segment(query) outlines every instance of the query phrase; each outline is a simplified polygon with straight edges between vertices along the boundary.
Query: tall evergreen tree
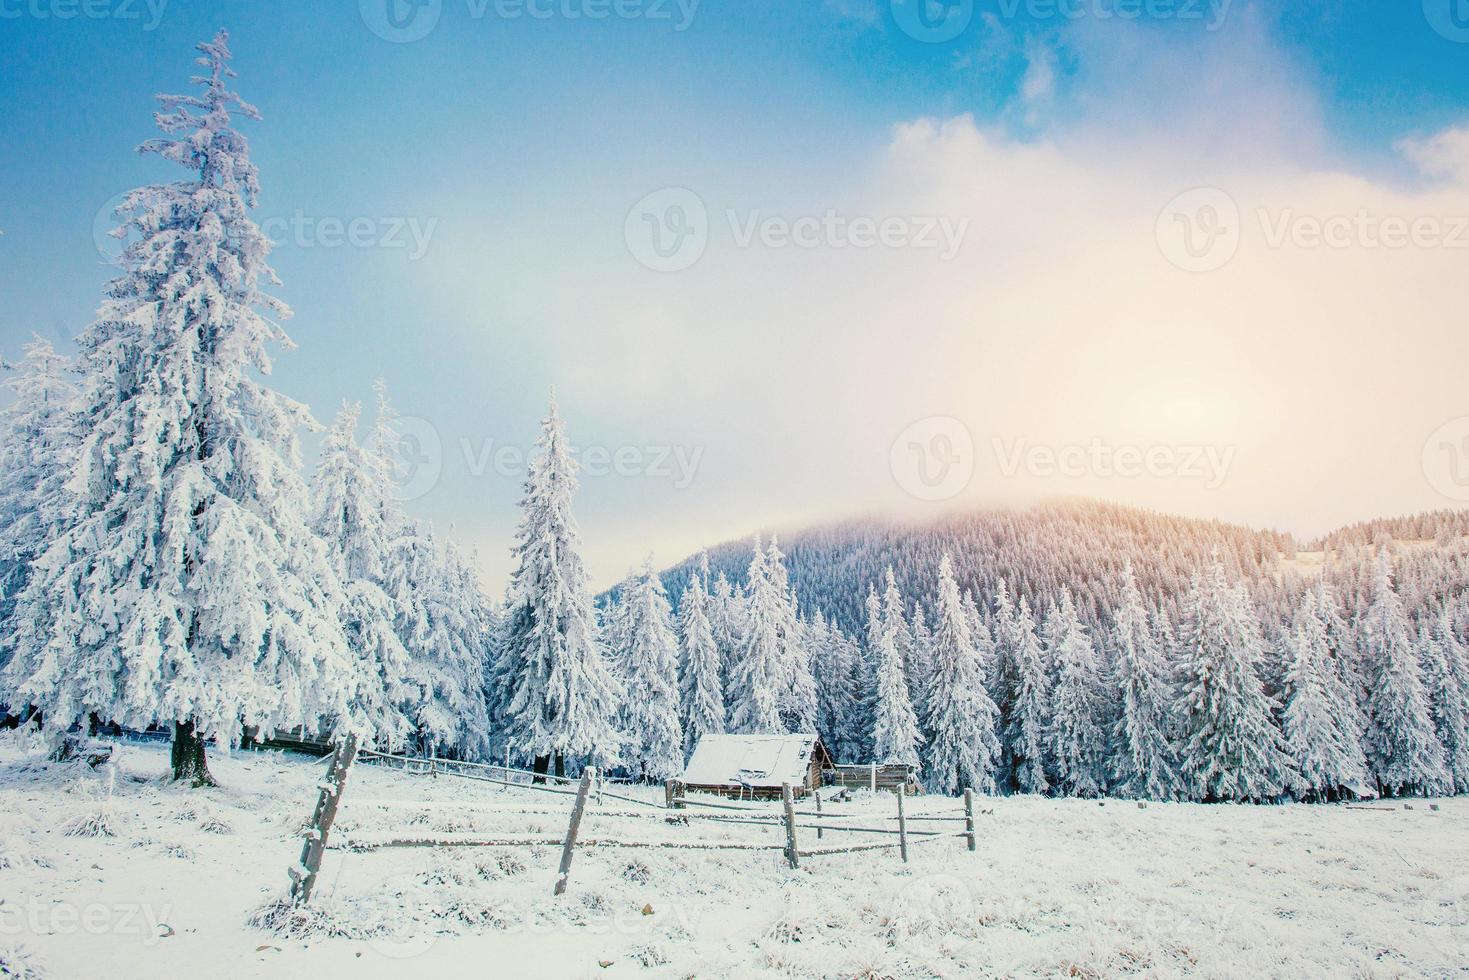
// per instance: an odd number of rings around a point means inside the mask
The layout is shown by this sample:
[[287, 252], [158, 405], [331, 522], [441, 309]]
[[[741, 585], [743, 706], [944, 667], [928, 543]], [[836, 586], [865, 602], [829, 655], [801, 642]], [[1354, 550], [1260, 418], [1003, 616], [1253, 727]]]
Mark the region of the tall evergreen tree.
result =
[[804, 626], [800, 619], [795, 595], [790, 586], [782, 552], [773, 536], [766, 552], [764, 565], [767, 577], [773, 590], [780, 598], [777, 634], [781, 680], [778, 690], [782, 723], [787, 731], [813, 733], [817, 730], [817, 691]]
[[1106, 735], [1104, 729], [1103, 705], [1095, 649], [1078, 617], [1069, 592], [1063, 589], [1047, 620], [1047, 634], [1051, 639], [1050, 659], [1055, 666], [1048, 738], [1055, 769], [1057, 789], [1069, 795], [1090, 797], [1101, 795], [1105, 788]]
[[1113, 727], [1109, 771], [1113, 791], [1120, 795], [1147, 799], [1168, 800], [1178, 796], [1177, 762], [1170, 735], [1170, 708], [1174, 700], [1168, 679], [1167, 661], [1151, 626], [1130, 560], [1124, 568], [1122, 588], [1112, 626], [1112, 644], [1116, 655], [1113, 686], [1121, 695], [1121, 709]]
[[625, 692], [621, 717], [627, 745], [622, 760], [636, 779], [660, 781], [674, 777], [682, 771], [684, 735], [678, 692], [678, 645], [665, 590], [650, 561], [645, 563], [629, 594], [624, 597], [626, 636], [626, 647], [612, 652], [619, 664]]
[[679, 683], [686, 756], [691, 755], [701, 738], [707, 734], [720, 734], [726, 732], [727, 718], [721, 673], [721, 656], [710, 621], [709, 609], [712, 601], [705, 589], [706, 564], [704, 573], [695, 576], [681, 599], [678, 612], [679, 635], [682, 654]]
[[1185, 789], [1195, 799], [1252, 801], [1275, 799], [1292, 787], [1296, 777], [1282, 737], [1273, 718], [1274, 708], [1255, 669], [1262, 643], [1254, 613], [1241, 589], [1230, 588], [1221, 560], [1216, 556], [1204, 576], [1196, 577], [1186, 601], [1179, 644], [1184, 658], [1181, 697], [1181, 775]]
[[834, 759], [855, 761], [865, 757], [863, 750], [865, 731], [862, 721], [862, 705], [861, 696], [863, 659], [858, 644], [818, 611], [809, 631], [824, 637], [817, 662], [822, 666], [817, 679], [820, 698], [820, 730]]
[[53, 540], [16, 605], [16, 652], [6, 674], [12, 702], [42, 707], [52, 733], [91, 713], [133, 727], [173, 723], [173, 776], [197, 784], [210, 783], [204, 741], [235, 742], [244, 724], [268, 731], [300, 725], [315, 730], [325, 719], [372, 735], [370, 721], [355, 717], [353, 699], [372, 682], [362, 675], [337, 620], [340, 589], [321, 541], [307, 527], [296, 437], [299, 426], [311, 423], [306, 409], [265, 386], [271, 344], [291, 345], [278, 323], [289, 311], [260, 288], [276, 279], [265, 261], [271, 243], [248, 216], [260, 188], [244, 137], [232, 127], [232, 112], [257, 120], [259, 113], [231, 90], [227, 34], [200, 45], [198, 95], [162, 95], [155, 119], [163, 134], [139, 148], [189, 170], [188, 179], [130, 191], [118, 210], [127, 243], [98, 318], [79, 338], [81, 448], [75, 472], [76, 516]]
[[59, 528], [64, 526], [71, 505], [66, 483], [70, 476], [79, 437], [75, 424], [76, 391], [68, 358], [56, 352], [50, 343], [38, 337], [28, 344], [15, 376], [2, 383], [14, 399], [0, 414], [0, 665], [5, 660], [10, 617], [14, 602], [29, 577], [31, 564], [45, 549]]
[[560, 775], [567, 757], [588, 757], [605, 763], [614, 760], [622, 738], [615, 727], [616, 705], [623, 694], [595, 640], [596, 622], [579, 548], [581, 542], [570, 504], [577, 486], [575, 461], [553, 396], [537, 445], [540, 451], [527, 476], [515, 551], [516, 564], [509, 588], [504, 642], [495, 669], [507, 694], [505, 715], [510, 741], [520, 751], [534, 756], [536, 770], [544, 772], [553, 764]]
[[325, 543], [344, 592], [338, 615], [350, 649], [360, 658], [371, 685], [354, 697], [361, 711], [377, 717], [379, 734], [387, 744], [397, 744], [406, 733], [407, 726], [402, 710], [415, 693], [405, 685], [409, 655], [397, 633], [398, 606], [385, 590], [390, 546], [389, 529], [383, 520], [383, 483], [380, 471], [357, 443], [355, 434], [361, 410], [360, 405], [348, 404], [343, 407], [323, 444], [311, 490], [313, 499], [312, 528]]
[[873, 656], [876, 667], [876, 685], [871, 737], [874, 761], [885, 764], [892, 763], [909, 765], [917, 768], [920, 764], [917, 751], [921, 740], [898, 644], [898, 627], [902, 623], [899, 605], [896, 624], [884, 615], [878, 634], [878, 644]]
[[1407, 615], [1394, 585], [1392, 560], [1386, 546], [1378, 550], [1375, 566], [1372, 599], [1361, 620], [1362, 643], [1377, 665], [1369, 691], [1367, 725], [1364, 742], [1369, 766], [1383, 795], [1426, 794], [1440, 790], [1449, 781], [1442, 748], [1434, 728], [1430, 701], [1424, 689], [1419, 654]]
[[1045, 657], [1028, 599], [1022, 596], [1010, 623], [1009, 637], [1006, 646], [1010, 653], [1014, 684], [1010, 713], [1005, 722], [1005, 767], [1015, 792], [1043, 794], [1049, 791], [1047, 735], [1049, 724], [1051, 697], [1050, 679], [1045, 666]]
[[989, 794], [995, 791], [995, 769], [1001, 748], [995, 731], [999, 713], [986, 689], [985, 678], [947, 552], [943, 554], [939, 569], [936, 630], [933, 637], [933, 666], [926, 725], [930, 733], [928, 786], [935, 791], [954, 795], [967, 786]]
[[781, 632], [786, 616], [785, 597], [769, 574], [764, 550], [757, 537], [747, 579], [743, 648], [731, 668], [729, 698], [731, 731], [752, 734], [784, 733], [786, 729], [780, 713], [781, 685], [786, 678], [783, 642]]
[[1311, 588], [1302, 594], [1287, 643], [1288, 663], [1285, 684], [1286, 705], [1283, 715], [1283, 732], [1301, 778], [1300, 792], [1310, 797], [1334, 798], [1345, 792], [1358, 792], [1370, 782], [1357, 726], [1355, 700], [1332, 661], [1326, 620], [1321, 613], [1319, 592]]
[[1424, 652], [1425, 681], [1436, 729], [1444, 751], [1445, 764], [1451, 785], [1444, 785], [1445, 792], [1469, 793], [1469, 655], [1454, 629], [1448, 604], [1440, 604], [1420, 631], [1420, 645]]

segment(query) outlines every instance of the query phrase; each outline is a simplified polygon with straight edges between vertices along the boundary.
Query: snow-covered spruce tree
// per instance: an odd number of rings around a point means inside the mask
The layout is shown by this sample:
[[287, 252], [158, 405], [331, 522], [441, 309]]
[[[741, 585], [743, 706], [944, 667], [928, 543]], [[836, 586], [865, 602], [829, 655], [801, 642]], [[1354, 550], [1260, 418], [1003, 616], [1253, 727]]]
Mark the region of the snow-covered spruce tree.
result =
[[1469, 655], [1454, 629], [1449, 608], [1445, 601], [1431, 616], [1431, 621], [1420, 628], [1420, 646], [1424, 649], [1425, 682], [1439, 739], [1444, 748], [1445, 762], [1454, 793], [1469, 793]]
[[88, 713], [132, 727], [173, 723], [173, 776], [195, 784], [210, 784], [204, 741], [236, 742], [244, 724], [267, 732], [299, 725], [316, 730], [325, 720], [372, 735], [370, 723], [356, 717], [354, 699], [368, 686], [337, 622], [340, 589], [321, 541], [307, 528], [296, 438], [298, 426], [312, 424], [307, 409], [263, 385], [271, 344], [291, 345], [277, 321], [289, 311], [259, 287], [276, 279], [266, 263], [270, 243], [248, 216], [259, 189], [245, 139], [232, 127], [231, 112], [257, 120], [258, 112], [229, 88], [227, 34], [200, 45], [198, 95], [162, 96], [155, 120], [164, 134], [139, 148], [189, 170], [189, 179], [132, 190], [118, 209], [127, 243], [98, 318], [80, 337], [79, 430], [85, 434], [72, 482], [77, 513], [38, 561], [16, 608], [16, 651], [6, 677], [12, 703], [32, 703], [44, 711], [48, 730], [58, 735]]
[[1123, 572], [1123, 583], [1112, 625], [1112, 644], [1116, 654], [1112, 687], [1121, 694], [1121, 710], [1114, 724], [1110, 749], [1109, 773], [1112, 792], [1119, 795], [1143, 799], [1172, 800], [1178, 795], [1177, 763], [1170, 736], [1171, 726], [1169, 711], [1174, 702], [1166, 660], [1148, 620], [1148, 615], [1130, 560]]
[[13, 401], [0, 412], [0, 664], [4, 664], [10, 631], [8, 622], [15, 600], [28, 578], [32, 562], [41, 554], [65, 522], [70, 507], [66, 483], [70, 476], [79, 438], [75, 424], [75, 403], [77, 395], [68, 358], [56, 352], [50, 343], [38, 337], [25, 346], [23, 359], [1, 387], [12, 393]]
[[1294, 785], [1296, 776], [1273, 715], [1275, 709], [1255, 669], [1261, 646], [1258, 624], [1242, 589], [1231, 588], [1217, 554], [1203, 576], [1196, 577], [1186, 600], [1179, 644], [1184, 661], [1180, 694], [1180, 762], [1183, 787], [1191, 798], [1206, 801], [1265, 801], [1277, 799]]
[[395, 746], [406, 733], [407, 725], [401, 710], [413, 693], [404, 684], [410, 658], [397, 633], [399, 614], [397, 603], [384, 590], [390, 550], [390, 530], [384, 520], [383, 504], [385, 489], [380, 471], [356, 441], [355, 434], [361, 411], [360, 404], [346, 404], [325, 438], [311, 489], [313, 506], [311, 527], [326, 545], [343, 591], [338, 616], [350, 650], [361, 660], [364, 674], [372, 683], [354, 698], [360, 711], [374, 718], [382, 742]]
[[414, 732], [420, 751], [471, 759], [482, 755], [488, 746], [489, 724], [482, 682], [490, 639], [481, 632], [476, 597], [463, 591], [466, 576], [455, 567], [463, 560], [439, 543], [430, 529], [415, 522], [404, 523], [392, 543], [388, 559], [386, 589], [398, 612], [396, 631], [408, 655], [400, 707]]
[[934, 636], [928, 626], [922, 606], [915, 601], [909, 621], [909, 634], [911, 638], [911, 653], [906, 663], [908, 685], [916, 708], [921, 717], [925, 714], [923, 707], [927, 700], [933, 667], [933, 652]]
[[894, 569], [890, 564], [885, 570], [885, 586], [882, 596], [882, 615], [884, 628], [890, 633], [902, 660], [905, 680], [911, 695], [916, 698], [919, 693], [913, 682], [918, 679], [921, 669], [917, 662], [916, 648], [912, 630], [905, 613], [905, 603], [897, 586]]
[[1055, 788], [1068, 795], [1089, 797], [1100, 796], [1105, 790], [1106, 739], [1104, 709], [1095, 649], [1078, 617], [1069, 591], [1063, 589], [1047, 620], [1046, 631], [1052, 642], [1049, 657], [1055, 666], [1055, 679], [1052, 693], [1048, 744], [1055, 768]]
[[1326, 622], [1320, 610], [1320, 592], [1308, 588], [1300, 598], [1287, 643], [1286, 702], [1281, 722], [1286, 742], [1300, 776], [1300, 791], [1305, 799], [1336, 799], [1344, 793], [1360, 793], [1369, 783], [1353, 693], [1348, 690], [1332, 661]]
[[873, 658], [876, 665], [876, 688], [873, 708], [872, 759], [881, 764], [904, 764], [917, 768], [920, 764], [917, 750], [921, 742], [916, 715], [913, 708], [897, 639], [898, 629], [884, 616]]
[[1051, 701], [1050, 682], [1044, 654], [1028, 599], [1022, 596], [1011, 620], [1010, 639], [1007, 645], [1011, 659], [1014, 684], [1010, 713], [1006, 719], [1003, 745], [1004, 769], [1011, 781], [1013, 792], [1043, 794], [1050, 790], [1047, 741]]
[[781, 600], [778, 635], [780, 643], [780, 711], [785, 729], [792, 732], [813, 733], [817, 730], [817, 693], [804, 626], [800, 619], [795, 595], [789, 584], [788, 575], [777, 539], [772, 537], [765, 556], [766, 577]]
[[405, 517], [393, 493], [407, 468], [401, 436], [394, 423], [398, 417], [387, 396], [386, 383], [380, 378], [374, 385], [376, 412], [367, 452], [376, 485], [378, 509], [386, 542], [382, 588], [392, 602], [395, 615], [394, 629], [408, 656], [398, 693], [398, 705], [421, 752], [464, 758], [477, 758], [489, 748], [489, 722], [485, 691], [485, 668], [492, 642], [485, 628], [484, 611], [488, 603], [471, 569], [452, 545], [441, 544], [430, 529]]
[[682, 655], [680, 666], [679, 688], [685, 743], [683, 748], [686, 757], [692, 754], [700, 739], [707, 734], [720, 734], [726, 731], [727, 720], [721, 673], [721, 658], [710, 621], [709, 607], [712, 601], [705, 588], [705, 574], [696, 574], [681, 598], [678, 613], [679, 637]]
[[730, 669], [742, 651], [744, 643], [745, 621], [743, 597], [728, 580], [724, 573], [720, 572], [709, 591], [710, 603], [710, 623], [720, 656], [721, 676], [725, 691], [729, 691]]
[[984, 673], [972, 637], [968, 617], [962, 603], [948, 553], [943, 554], [939, 569], [936, 629], [933, 636], [933, 662], [926, 726], [930, 734], [928, 786], [932, 791], [955, 794], [968, 786], [986, 794], [995, 792], [995, 769], [1000, 750], [996, 728], [999, 713], [986, 689]]
[[517, 564], [509, 586], [503, 644], [495, 666], [498, 687], [505, 692], [507, 735], [516, 750], [533, 756], [536, 771], [544, 772], [554, 763], [557, 775], [563, 775], [565, 757], [590, 757], [604, 763], [614, 761], [621, 739], [614, 722], [621, 691], [595, 641], [595, 613], [587, 587], [577, 527], [571, 512], [571, 500], [577, 486], [575, 462], [553, 396], [537, 445], [541, 452], [532, 463], [526, 482], [514, 553]]
[[1367, 700], [1367, 726], [1363, 741], [1369, 767], [1382, 795], [1427, 794], [1439, 791], [1448, 781], [1443, 750], [1434, 728], [1430, 701], [1424, 688], [1419, 653], [1409, 621], [1394, 585], [1392, 559], [1385, 546], [1377, 551], [1371, 602], [1363, 614], [1360, 626], [1362, 646], [1369, 662], [1375, 665]]
[[663, 781], [682, 772], [684, 736], [678, 691], [678, 642], [674, 632], [669, 603], [660, 578], [647, 561], [629, 593], [623, 599], [626, 649], [616, 652], [625, 689], [620, 722], [625, 736], [624, 763], [634, 778], [645, 781]]
[[786, 732], [780, 711], [781, 687], [786, 675], [781, 632], [786, 616], [785, 598], [768, 574], [765, 551], [756, 537], [753, 556], [747, 576], [743, 646], [731, 667], [727, 700], [729, 705], [731, 731], [744, 734], [765, 734]]
[[819, 729], [833, 757], [838, 760], [856, 760], [865, 757], [862, 749], [865, 738], [861, 717], [861, 677], [862, 659], [859, 646], [833, 622], [828, 621], [818, 612], [807, 633], [824, 637], [813, 659], [822, 666], [817, 677], [820, 702]]

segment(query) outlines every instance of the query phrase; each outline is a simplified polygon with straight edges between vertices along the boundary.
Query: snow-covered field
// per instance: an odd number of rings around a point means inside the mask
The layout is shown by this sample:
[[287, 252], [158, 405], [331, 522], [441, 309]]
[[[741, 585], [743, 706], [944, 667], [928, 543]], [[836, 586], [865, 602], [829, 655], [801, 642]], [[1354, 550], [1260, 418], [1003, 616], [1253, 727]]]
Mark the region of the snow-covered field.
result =
[[[779, 852], [580, 848], [565, 897], [552, 898], [558, 847], [329, 851], [314, 914], [305, 935], [283, 936], [249, 925], [252, 913], [282, 895], [324, 763], [294, 756], [250, 752], [213, 760], [221, 789], [188, 792], [165, 783], [166, 746], [123, 744], [116, 766], [48, 765], [17, 735], [0, 743], [0, 956], [11, 974], [53, 977], [627, 977], [1244, 976], [1464, 976], [1469, 961], [1469, 799], [1380, 811], [1297, 805], [1270, 807], [1123, 804], [1022, 798], [984, 799], [976, 855], [959, 838], [916, 845], [906, 867], [892, 851], [805, 859], [800, 870], [788, 870]], [[359, 765], [352, 774], [338, 827], [346, 838], [384, 833], [561, 836], [570, 798]], [[777, 831], [704, 821], [670, 826], [659, 813], [637, 818], [602, 815], [644, 810], [607, 799], [582, 827], [584, 839], [779, 841]], [[931, 797], [911, 800], [910, 813], [957, 810], [956, 801]], [[887, 816], [894, 802], [887, 797], [844, 805]]]

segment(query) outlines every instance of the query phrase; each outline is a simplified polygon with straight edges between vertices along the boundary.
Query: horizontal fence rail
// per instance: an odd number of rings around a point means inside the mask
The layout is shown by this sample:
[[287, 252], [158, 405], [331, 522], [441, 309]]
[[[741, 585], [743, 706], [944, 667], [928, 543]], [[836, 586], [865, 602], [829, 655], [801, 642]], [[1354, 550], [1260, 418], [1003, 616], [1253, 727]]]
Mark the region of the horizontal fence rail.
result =
[[[782, 852], [791, 868], [798, 868], [801, 859], [897, 848], [905, 863], [910, 845], [966, 837], [969, 851], [977, 849], [973, 790], [964, 791], [962, 813], [905, 813], [902, 787], [895, 792], [895, 815], [827, 810], [818, 791], [813, 809], [795, 807], [793, 786], [785, 784], [776, 806], [765, 807], [692, 797], [677, 782], [667, 782], [662, 803], [607, 791], [599, 770], [588, 766], [577, 779], [486, 763], [406, 756], [364, 749], [345, 743], [334, 752], [303, 850], [303, 858], [290, 869], [296, 904], [307, 904], [324, 851], [363, 852], [399, 848], [531, 847], [561, 846], [562, 854], [552, 893], [559, 896], [566, 891], [576, 848], [633, 848], [714, 851]], [[469, 781], [574, 798], [570, 813], [561, 809], [416, 800], [361, 800], [357, 806], [382, 810], [451, 808], [473, 812], [569, 817], [565, 835], [398, 831], [340, 833], [330, 847], [326, 838], [341, 806], [349, 769], [358, 758], [413, 776], [446, 776]], [[760, 827], [781, 833], [779, 840], [641, 840], [579, 835], [584, 819], [628, 820], [656, 820], [666, 828], [703, 820], [706, 826], [734, 825]], [[814, 831], [819, 841], [828, 832], [896, 837], [896, 841], [801, 847], [800, 831]], [[964, 824], [964, 830], [908, 829], [912, 822]], [[643, 809], [601, 810], [603, 799], [632, 804]], [[896, 821], [897, 827], [862, 825]]]

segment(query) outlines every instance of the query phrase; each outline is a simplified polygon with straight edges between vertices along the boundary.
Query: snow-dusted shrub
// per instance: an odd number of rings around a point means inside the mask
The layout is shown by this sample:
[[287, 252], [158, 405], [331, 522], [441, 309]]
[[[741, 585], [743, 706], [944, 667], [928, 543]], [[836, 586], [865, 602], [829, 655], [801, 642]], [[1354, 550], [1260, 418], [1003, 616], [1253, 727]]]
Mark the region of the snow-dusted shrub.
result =
[[67, 837], [111, 838], [119, 836], [125, 825], [124, 816], [109, 799], [95, 801], [91, 806], [62, 824], [62, 831]]
[[0, 977], [9, 978], [16, 980], [44, 980], [46, 975], [30, 954], [23, 948], [18, 946], [0, 945]]

